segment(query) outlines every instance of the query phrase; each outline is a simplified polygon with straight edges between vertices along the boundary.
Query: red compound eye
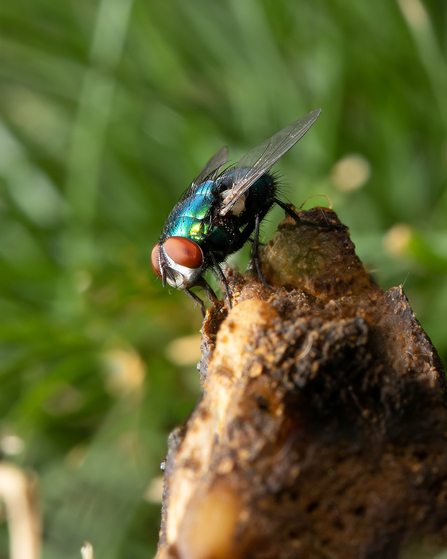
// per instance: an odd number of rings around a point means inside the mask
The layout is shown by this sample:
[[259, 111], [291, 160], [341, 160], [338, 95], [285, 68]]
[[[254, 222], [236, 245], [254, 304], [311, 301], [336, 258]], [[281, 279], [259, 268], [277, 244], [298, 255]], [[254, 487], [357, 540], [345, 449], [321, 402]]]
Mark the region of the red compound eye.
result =
[[169, 237], [164, 244], [164, 249], [167, 255], [177, 264], [191, 269], [195, 269], [201, 267], [203, 260], [203, 255], [199, 246], [194, 242], [188, 239], [181, 237]]
[[154, 271], [157, 275], [157, 276], [161, 277], [161, 273], [159, 263], [159, 243], [157, 243], [154, 247], [151, 253], [151, 264]]

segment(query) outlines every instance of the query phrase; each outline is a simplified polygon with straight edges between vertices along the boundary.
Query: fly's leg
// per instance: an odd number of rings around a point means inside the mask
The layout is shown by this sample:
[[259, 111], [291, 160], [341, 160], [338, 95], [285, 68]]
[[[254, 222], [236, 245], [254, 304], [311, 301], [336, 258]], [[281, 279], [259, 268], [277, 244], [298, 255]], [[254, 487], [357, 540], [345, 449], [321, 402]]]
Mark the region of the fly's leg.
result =
[[[199, 286], [204, 290], [206, 295], [209, 300], [214, 306], [218, 305], [219, 301], [216, 295], [211, 287], [204, 278], [200, 278], [200, 279], [197, 283], [193, 284]], [[201, 310], [204, 319], [206, 312], [206, 308], [203, 301], [194, 293], [188, 289], [182, 289], [194, 302], [198, 304]]]
[[229, 304], [229, 308], [232, 309], [233, 307], [228, 283], [222, 270], [213, 253], [210, 253], [211, 259], [212, 259], [214, 268], [212, 270], [216, 277], [219, 281], [221, 285], [222, 290], [226, 295]]
[[[271, 286], [267, 283], [262, 273], [259, 262], [259, 234], [260, 224], [274, 203], [276, 203], [276, 199], [272, 199], [263, 212], [255, 215], [254, 221], [248, 223], [238, 237], [238, 251], [249, 240], [252, 232], [254, 232], [252, 244], [251, 259], [253, 261], [258, 277], [263, 285], [267, 288], [271, 290]], [[282, 208], [282, 203], [280, 203], [280, 204]]]
[[342, 224], [332, 224], [327, 221], [326, 216], [322, 210], [323, 217], [327, 224], [317, 224], [311, 221], [301, 219], [295, 211], [290, 208], [290, 205], [286, 204], [275, 197], [274, 202], [284, 210], [286, 214], [293, 218], [298, 225], [308, 225], [315, 228], [322, 229], [338, 229], [346, 227]]
[[261, 271], [258, 254], [259, 248], [259, 229], [261, 220], [259, 215], [255, 215], [255, 222], [254, 235], [251, 254], [251, 258], [254, 263], [258, 277], [263, 285], [268, 289], [272, 290], [271, 286], [267, 283]]
[[206, 309], [204, 303], [196, 294], [191, 291], [187, 289], [183, 289], [184, 293], [197, 304], [198, 304], [201, 310], [203, 318], [205, 318]]
[[215, 306], [219, 305], [219, 301], [216, 295], [211, 287], [206, 281], [203, 277], [202, 277], [196, 285], [199, 285], [204, 290], [206, 295], [211, 303]]

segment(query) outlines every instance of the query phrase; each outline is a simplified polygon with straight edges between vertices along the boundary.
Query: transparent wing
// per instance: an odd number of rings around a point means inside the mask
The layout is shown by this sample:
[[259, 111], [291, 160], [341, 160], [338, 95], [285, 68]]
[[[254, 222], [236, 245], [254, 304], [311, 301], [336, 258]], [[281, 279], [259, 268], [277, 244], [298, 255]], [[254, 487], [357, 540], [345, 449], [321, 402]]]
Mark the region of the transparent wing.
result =
[[233, 185], [229, 194], [226, 198], [220, 209], [220, 214], [225, 215], [229, 212], [239, 198], [289, 150], [299, 141], [315, 122], [321, 112], [321, 108], [313, 111], [297, 121], [284, 128], [268, 140], [252, 150], [241, 159], [237, 164], [234, 171]]
[[214, 172], [217, 173], [223, 165], [227, 164], [228, 158], [228, 147], [223, 147], [209, 160], [192, 183], [194, 185], [199, 185], [208, 177]]

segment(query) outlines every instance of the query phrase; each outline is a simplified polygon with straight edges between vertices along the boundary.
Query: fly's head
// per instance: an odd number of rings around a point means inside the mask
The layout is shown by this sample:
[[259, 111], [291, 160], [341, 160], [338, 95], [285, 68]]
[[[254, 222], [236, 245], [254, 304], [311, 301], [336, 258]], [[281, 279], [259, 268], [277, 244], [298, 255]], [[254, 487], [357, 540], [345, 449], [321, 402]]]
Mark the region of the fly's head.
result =
[[196, 284], [202, 273], [204, 262], [204, 258], [202, 250], [198, 244], [188, 238], [174, 236], [168, 238], [163, 241], [156, 244], [153, 249], [151, 255], [151, 262], [154, 272], [162, 279], [163, 287], [167, 283], [172, 287], [182, 289], [188, 289]]

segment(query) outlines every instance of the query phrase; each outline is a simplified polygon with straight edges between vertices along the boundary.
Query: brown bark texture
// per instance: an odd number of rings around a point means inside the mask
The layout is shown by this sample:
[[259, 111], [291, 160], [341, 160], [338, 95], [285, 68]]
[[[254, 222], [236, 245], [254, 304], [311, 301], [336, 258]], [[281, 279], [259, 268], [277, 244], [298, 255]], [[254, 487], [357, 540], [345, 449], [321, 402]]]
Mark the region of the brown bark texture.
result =
[[316, 208], [299, 214], [304, 223], [298, 225], [289, 217], [279, 225], [277, 236], [261, 249], [261, 269], [270, 289], [261, 284], [255, 274], [226, 271], [233, 299], [232, 311], [225, 304], [209, 309], [203, 325], [201, 373], [203, 396], [188, 420], [171, 434], [166, 465], [162, 521], [157, 559], [343, 559], [432, 558], [447, 546], [447, 423], [445, 379], [442, 364], [427, 335], [423, 332], [400, 286], [385, 292], [370, 278], [356, 254], [348, 232], [331, 209]]

